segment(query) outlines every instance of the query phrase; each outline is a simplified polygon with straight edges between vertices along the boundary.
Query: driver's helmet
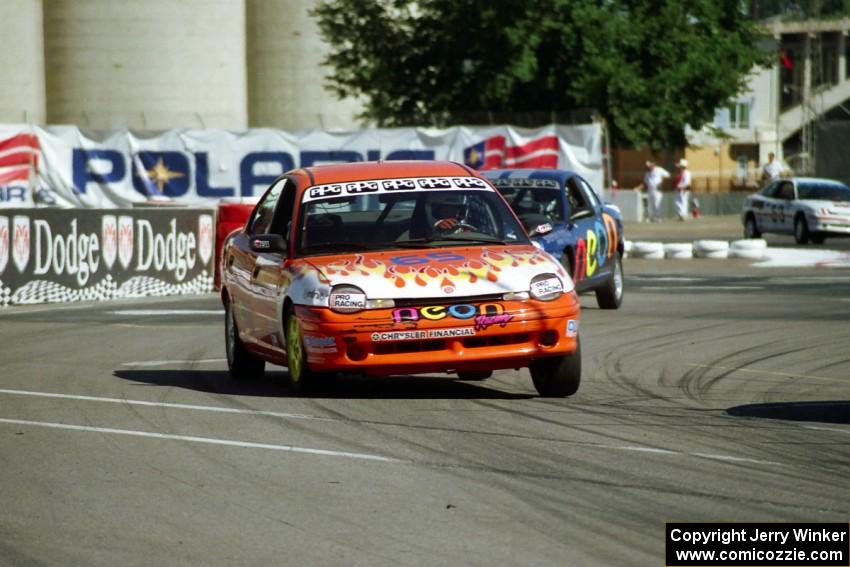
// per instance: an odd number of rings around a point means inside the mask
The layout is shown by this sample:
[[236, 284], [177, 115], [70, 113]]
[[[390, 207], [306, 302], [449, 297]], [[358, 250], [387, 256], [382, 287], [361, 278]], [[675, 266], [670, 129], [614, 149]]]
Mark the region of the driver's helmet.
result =
[[446, 191], [445, 193], [430, 196], [431, 214], [436, 221], [445, 218], [463, 218], [466, 206], [466, 196]]

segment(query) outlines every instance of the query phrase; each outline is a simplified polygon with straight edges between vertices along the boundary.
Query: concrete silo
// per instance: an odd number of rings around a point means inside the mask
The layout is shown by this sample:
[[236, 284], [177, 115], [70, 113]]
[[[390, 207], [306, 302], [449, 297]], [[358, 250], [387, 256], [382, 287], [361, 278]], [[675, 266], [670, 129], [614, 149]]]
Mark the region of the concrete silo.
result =
[[316, 128], [349, 128], [357, 126], [356, 116], [362, 109], [361, 102], [349, 99], [342, 101], [324, 87], [325, 76], [332, 71], [319, 65], [327, 51], [315, 22], [307, 12], [316, 4], [315, 0], [246, 0], [248, 28], [248, 48], [249, 119], [251, 127], [273, 127], [285, 129]]
[[0, 76], [4, 85], [0, 89], [0, 122], [11, 123], [22, 123], [26, 122], [41, 124], [45, 123], [45, 95], [42, 14], [42, 0], [3, 0], [0, 4], [0, 22], [4, 22], [0, 36]]
[[178, 127], [242, 129], [247, 126], [245, 55], [245, 0], [43, 0], [45, 49], [47, 117], [50, 123], [70, 123], [92, 128], [115, 128], [164, 129]]

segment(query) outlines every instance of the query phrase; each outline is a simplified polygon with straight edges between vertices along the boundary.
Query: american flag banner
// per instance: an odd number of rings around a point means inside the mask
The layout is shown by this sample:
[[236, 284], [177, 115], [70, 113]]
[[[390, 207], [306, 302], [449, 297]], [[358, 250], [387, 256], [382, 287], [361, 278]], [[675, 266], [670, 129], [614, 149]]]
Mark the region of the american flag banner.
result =
[[601, 127], [597, 124], [573, 125], [550, 125], [530, 130], [508, 126], [457, 126], [449, 128], [371, 128], [341, 132], [320, 130], [288, 131], [264, 128], [235, 131], [216, 129], [175, 129], [141, 137], [128, 130], [83, 131], [71, 125], [43, 126], [28, 124], [0, 124], [0, 208], [39, 207], [125, 208], [152, 200], [171, 200], [176, 203], [213, 205], [222, 198], [257, 198], [280, 174], [293, 169], [332, 163], [388, 160], [448, 160], [467, 164], [477, 169], [512, 168], [558, 168], [576, 172], [595, 186], [602, 186]]
[[15, 182], [27, 184], [31, 176], [37, 172], [40, 155], [40, 148], [36, 134], [22, 133], [0, 140], [0, 186]]
[[464, 162], [475, 169], [481, 170], [507, 168], [558, 168], [559, 142], [558, 136], [552, 135], [541, 136], [524, 144], [512, 146], [507, 145], [506, 137], [501, 135], [489, 137], [480, 143], [464, 148]]

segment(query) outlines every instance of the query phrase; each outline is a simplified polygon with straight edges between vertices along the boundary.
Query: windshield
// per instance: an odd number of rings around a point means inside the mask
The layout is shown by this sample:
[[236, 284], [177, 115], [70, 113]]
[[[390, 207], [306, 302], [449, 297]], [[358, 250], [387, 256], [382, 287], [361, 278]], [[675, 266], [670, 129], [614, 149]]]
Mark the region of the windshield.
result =
[[[298, 255], [307, 255], [427, 247], [454, 246], [460, 244], [529, 244], [526, 235], [498, 194], [477, 178], [412, 178], [361, 182], [313, 187], [305, 192], [299, 222]], [[345, 193], [356, 193], [348, 196], [337, 196]], [[448, 183], [444, 188], [440, 186], [441, 181]]]
[[[555, 180], [500, 179], [494, 181], [499, 191], [505, 198], [529, 232], [533, 233], [538, 226], [547, 223], [556, 223], [561, 222], [565, 219], [561, 187]], [[524, 186], [517, 182], [525, 182], [529, 184], [534, 181], [534, 186]], [[505, 183], [509, 181], [513, 184]]]
[[850, 201], [850, 188], [844, 185], [836, 184], [814, 183], [800, 183], [798, 186], [798, 199], [807, 200]]

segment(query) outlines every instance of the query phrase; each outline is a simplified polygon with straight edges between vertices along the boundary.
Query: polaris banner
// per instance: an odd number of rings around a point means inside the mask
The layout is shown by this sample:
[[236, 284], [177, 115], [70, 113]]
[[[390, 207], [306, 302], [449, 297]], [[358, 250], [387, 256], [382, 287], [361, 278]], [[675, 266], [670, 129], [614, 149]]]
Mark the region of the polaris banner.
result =
[[257, 197], [280, 174], [291, 169], [329, 163], [386, 160], [452, 160], [479, 169], [514, 168], [559, 168], [572, 170], [585, 177], [598, 192], [602, 189], [603, 175], [600, 125], [576, 126], [553, 125], [533, 130], [506, 127], [484, 127], [369, 129], [340, 132], [313, 130], [291, 132], [268, 129], [255, 129], [239, 132], [220, 130], [174, 130], [148, 135], [127, 131], [85, 131], [73, 126], [0, 125], [0, 207], [122, 208], [154, 198], [186, 203], [211, 203], [223, 198]]
[[214, 211], [210, 209], [152, 209], [68, 210], [30, 209], [0, 209], [0, 307], [12, 304], [26, 304], [150, 296], [205, 293], [212, 290], [214, 257]]

